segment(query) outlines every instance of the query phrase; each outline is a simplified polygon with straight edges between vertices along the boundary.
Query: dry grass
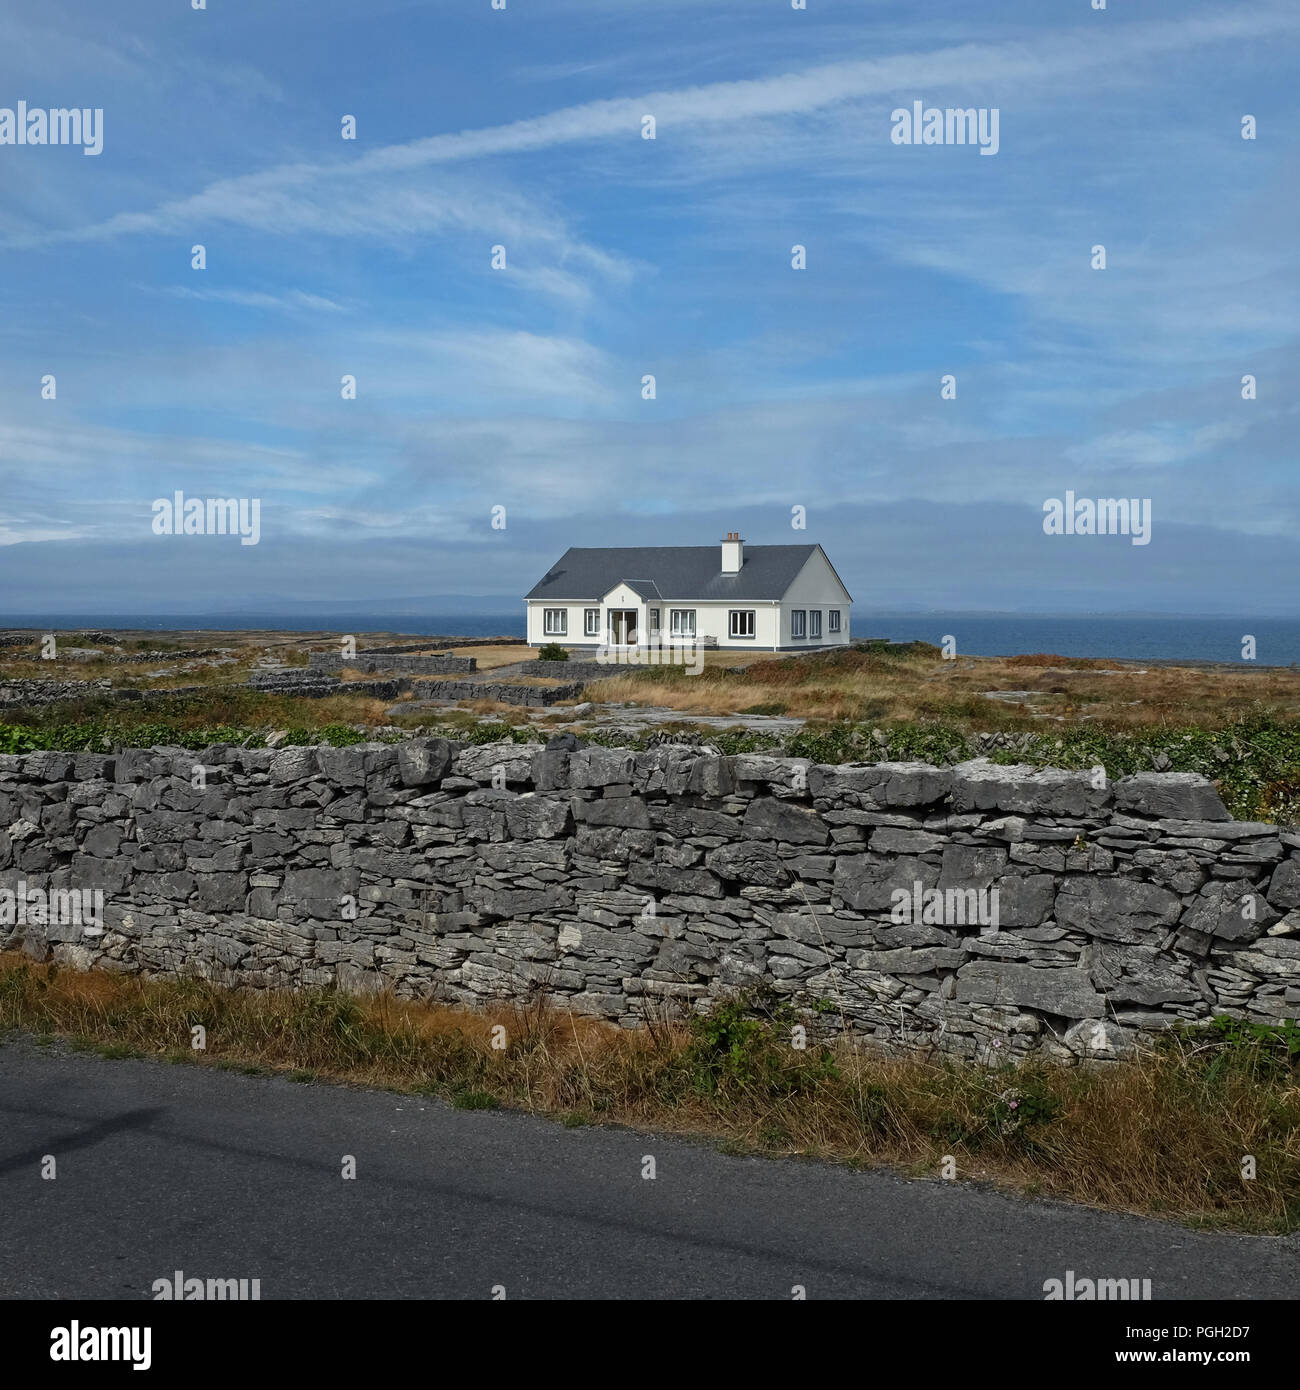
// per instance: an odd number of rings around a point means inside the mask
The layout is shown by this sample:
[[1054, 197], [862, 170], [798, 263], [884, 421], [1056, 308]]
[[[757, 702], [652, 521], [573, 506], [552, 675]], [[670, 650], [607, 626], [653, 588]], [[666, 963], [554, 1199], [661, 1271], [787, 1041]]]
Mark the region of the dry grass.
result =
[[[818, 721], [887, 722], [939, 721], [971, 730], [1042, 730], [1056, 724], [1098, 724], [1118, 731], [1170, 725], [1224, 726], [1251, 709], [1265, 708], [1283, 719], [1300, 717], [1300, 671], [1290, 668], [1215, 667], [1161, 667], [1039, 654], [1000, 659], [962, 657], [945, 662], [934, 648], [916, 647], [911, 652], [845, 649], [793, 659], [755, 652], [706, 652], [703, 672], [694, 677], [675, 667], [627, 668], [589, 686], [593, 699], [665, 707], [686, 714], [711, 716], [777, 713]], [[265, 655], [302, 665], [308, 646], [322, 646], [321, 638], [306, 634], [193, 634], [195, 645], [236, 647], [239, 661], [221, 666], [163, 659], [149, 664], [116, 666], [103, 662], [47, 662], [0, 653], [0, 678], [109, 679], [121, 687], [242, 684], [256, 658]], [[479, 676], [536, 656], [538, 650], [521, 643], [498, 647], [458, 647], [450, 650], [477, 659]], [[1034, 698], [1023, 705], [988, 698], [989, 691], [1030, 691]], [[315, 724], [317, 717], [274, 712], [268, 703], [266, 719]], [[214, 691], [208, 710], [237, 703]], [[353, 707], [341, 704], [331, 719], [353, 719]], [[346, 680], [377, 679], [351, 672]], [[381, 635], [371, 635], [363, 644], [379, 644]], [[353, 722], [377, 722], [373, 715]]]
[[[140, 746], [140, 741], [166, 743], [171, 736], [218, 729], [321, 730], [331, 725], [377, 727], [392, 723], [386, 712], [394, 702], [373, 697], [341, 694], [315, 700], [236, 687], [207, 690], [164, 702], [124, 705], [92, 697], [50, 705], [7, 708], [0, 712], [0, 724], [13, 723], [38, 731], [84, 725], [88, 728], [112, 727], [114, 741], [120, 746]], [[98, 733], [88, 741], [73, 745], [98, 747]]]
[[471, 723], [478, 719], [488, 719], [520, 727], [530, 723], [530, 711], [539, 707], [518, 706], [487, 699], [461, 700], [449, 715], [472, 715], [474, 719], [465, 722]]
[[150, 662], [118, 664], [105, 660], [80, 662], [0, 659], [0, 683], [12, 680], [49, 680], [63, 682], [110, 680], [115, 688], [145, 689], [236, 684], [246, 681], [258, 653], [235, 654], [235, 661], [217, 663], [211, 658], [173, 659], [160, 658]]
[[[617, 675], [598, 684], [597, 697], [714, 716], [766, 711], [817, 720], [944, 721], [977, 729], [1040, 729], [1050, 722], [1097, 722], [1115, 730], [1194, 723], [1209, 727], [1222, 725], [1261, 705], [1288, 719], [1300, 715], [1300, 671], [1289, 668], [1247, 668], [1139, 667], [1045, 656], [1002, 659], [968, 658], [947, 661], [935, 655], [842, 650], [817, 657], [755, 660], [735, 675], [711, 662], [695, 677], [673, 668], [652, 668]], [[1037, 697], [1024, 706], [987, 698], [988, 691], [1030, 691]]]
[[[653, 1018], [636, 1033], [575, 1016], [542, 1000], [476, 1012], [379, 996], [358, 1000], [327, 992], [227, 991], [208, 983], [69, 971], [0, 954], [0, 1025], [117, 1057], [136, 1055], [442, 1095], [467, 1108], [505, 1105], [562, 1117], [568, 1123], [619, 1123], [708, 1136], [732, 1149], [776, 1155], [807, 1155], [865, 1166], [889, 1165], [917, 1175], [936, 1175], [944, 1155], [954, 1155], [960, 1179], [989, 1181], [1009, 1190], [1242, 1230], [1279, 1233], [1300, 1226], [1300, 1092], [1292, 1065], [1274, 1051], [1184, 1040], [1130, 1062], [1095, 1071], [1054, 1067], [995, 1068], [912, 1057], [874, 1057], [846, 1042], [791, 1048], [788, 1015], [767, 1005], [723, 1004], [708, 1021]], [[206, 1051], [190, 1048], [192, 1026], [206, 1028]], [[1242, 1157], [1250, 1154], [1258, 1167], [1253, 1181], [1241, 1177]], [[493, 1048], [492, 1029], [505, 1028], [506, 1048]]]
[[453, 655], [475, 658], [480, 673], [524, 661], [535, 659], [539, 650], [522, 643], [516, 645], [483, 647], [473, 646], [446, 648], [440, 650], [450, 650]]

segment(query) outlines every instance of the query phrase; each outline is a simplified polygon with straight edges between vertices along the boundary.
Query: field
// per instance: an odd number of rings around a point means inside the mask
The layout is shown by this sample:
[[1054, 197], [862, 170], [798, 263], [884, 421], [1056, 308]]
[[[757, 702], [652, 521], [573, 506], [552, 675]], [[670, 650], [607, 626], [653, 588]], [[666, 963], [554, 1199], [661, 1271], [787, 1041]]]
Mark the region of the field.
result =
[[732, 654], [711, 653], [698, 677], [671, 666], [631, 671], [600, 683], [600, 698], [663, 705], [697, 715], [772, 713], [825, 721], [900, 721], [939, 720], [974, 729], [1039, 729], [1048, 723], [1096, 723], [1130, 729], [1193, 722], [1214, 726], [1232, 723], [1253, 708], [1265, 705], [1286, 718], [1300, 717], [1300, 671], [1293, 668], [1159, 666], [1041, 656], [942, 659], [937, 649], [920, 643], [900, 648], [882, 645], [782, 660], [757, 654], [737, 672]]
[[[243, 682], [262, 663], [306, 666], [308, 651], [336, 649], [337, 633], [117, 633], [117, 654], [150, 653], [150, 661], [40, 659], [36, 649], [0, 649], [0, 683], [7, 679], [107, 680], [139, 690], [196, 689], [128, 705], [92, 691], [56, 705], [10, 706], [0, 711], [0, 752], [42, 747], [97, 748], [166, 741], [195, 747], [225, 741], [348, 742], [424, 731], [476, 742], [505, 737], [534, 742], [563, 727], [599, 742], [638, 746], [662, 728], [703, 737], [724, 752], [771, 749], [830, 762], [880, 757], [951, 762], [974, 756], [1077, 767], [1105, 766], [1112, 777], [1139, 770], [1197, 771], [1216, 780], [1235, 815], [1292, 822], [1300, 820], [1300, 669], [1071, 659], [1045, 655], [946, 660], [929, 645], [872, 643], [794, 658], [758, 653], [709, 652], [698, 675], [676, 666], [628, 667], [587, 686], [580, 699], [543, 711], [478, 700], [440, 706], [346, 692], [313, 700], [250, 690]], [[475, 657], [482, 680], [537, 653], [521, 643], [486, 646], [429, 642], [426, 649]], [[418, 642], [392, 634], [357, 634], [359, 648]], [[61, 651], [89, 645], [101, 633], [61, 637]], [[510, 683], [558, 684], [507, 674]]]

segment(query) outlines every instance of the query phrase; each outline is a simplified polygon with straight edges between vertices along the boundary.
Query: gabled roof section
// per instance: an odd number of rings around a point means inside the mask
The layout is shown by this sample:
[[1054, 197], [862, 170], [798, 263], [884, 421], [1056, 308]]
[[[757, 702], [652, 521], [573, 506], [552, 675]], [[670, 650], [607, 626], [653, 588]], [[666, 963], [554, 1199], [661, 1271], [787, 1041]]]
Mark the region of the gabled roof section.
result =
[[630, 589], [643, 599], [650, 601], [663, 601], [663, 595], [659, 590], [657, 584], [649, 580], [632, 580], [621, 578], [611, 585], [600, 597], [605, 598], [615, 589], [622, 586]]
[[820, 552], [822, 557], [835, 579], [840, 585], [847, 597], [849, 602], [853, 603], [852, 596], [847, 589], [821, 545], [817, 544], [814, 549]]
[[[722, 574], [720, 546], [571, 548], [525, 597], [530, 600], [550, 599], [560, 603], [598, 599], [622, 581], [643, 597], [666, 601], [750, 601], [781, 600], [818, 545], [746, 545], [742, 568], [738, 574]], [[631, 573], [643, 577], [635, 580], [623, 579]]]

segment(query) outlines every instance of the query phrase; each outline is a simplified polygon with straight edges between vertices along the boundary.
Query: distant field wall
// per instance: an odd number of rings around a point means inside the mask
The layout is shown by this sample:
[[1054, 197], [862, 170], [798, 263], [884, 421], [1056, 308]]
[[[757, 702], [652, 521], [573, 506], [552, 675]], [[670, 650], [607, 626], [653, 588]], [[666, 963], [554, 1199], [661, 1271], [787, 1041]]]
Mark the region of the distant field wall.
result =
[[344, 659], [339, 653], [310, 652], [308, 670], [312, 673], [336, 673], [346, 669], [371, 674], [424, 675], [471, 673], [477, 671], [477, 659], [442, 655], [390, 654], [359, 652], [356, 657]]
[[[244, 987], [329, 986], [470, 1003], [546, 993], [575, 1011], [634, 1027], [651, 1012], [701, 1010], [743, 988], [762, 987], [791, 1002], [817, 1030], [852, 1029], [886, 1047], [929, 1046], [964, 1057], [1120, 1058], [1171, 1025], [1228, 1013], [1267, 1023], [1300, 1013], [1300, 835], [1273, 825], [1231, 821], [1211, 784], [1191, 774], [1141, 774], [1111, 783], [1100, 773], [966, 763], [951, 768], [889, 763], [830, 766], [760, 755], [722, 756], [675, 744], [640, 752], [584, 747], [564, 736], [550, 746], [417, 741], [391, 746], [131, 750], [117, 755], [46, 753], [0, 756], [0, 913], [0, 940], [73, 966], [205, 978]], [[102, 929], [32, 918], [31, 905], [58, 888], [103, 892]]]

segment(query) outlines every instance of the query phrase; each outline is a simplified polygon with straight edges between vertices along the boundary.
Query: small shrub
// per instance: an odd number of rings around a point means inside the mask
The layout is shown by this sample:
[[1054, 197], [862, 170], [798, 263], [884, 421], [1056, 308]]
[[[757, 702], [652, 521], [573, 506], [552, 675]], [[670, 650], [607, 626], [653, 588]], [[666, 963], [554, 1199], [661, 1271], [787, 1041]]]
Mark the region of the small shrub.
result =
[[1278, 1024], [1260, 1023], [1219, 1015], [1206, 1025], [1178, 1028], [1161, 1042], [1165, 1048], [1181, 1048], [1191, 1043], [1191, 1058], [1199, 1068], [1198, 1079], [1209, 1089], [1225, 1084], [1235, 1072], [1262, 1079], [1287, 1080], [1300, 1068], [1300, 1027], [1295, 1019], [1287, 1019]]
[[540, 649], [538, 659], [544, 661], [569, 661], [569, 653], [564, 647], [554, 642], [543, 645]]
[[454, 1108], [466, 1110], [488, 1110], [497, 1108], [498, 1104], [497, 1098], [487, 1091], [472, 1089], [464, 1089], [454, 1093], [452, 1100]]
[[997, 1095], [989, 1106], [986, 1117], [992, 1128], [1003, 1137], [1021, 1134], [1037, 1126], [1046, 1126], [1056, 1119], [1063, 1107], [1060, 1097], [1052, 1092], [1042, 1077], [1030, 1071], [1021, 1071], [1018, 1075], [1013, 1070], [1007, 1074], [1015, 1076], [1016, 1083]]
[[777, 701], [757, 703], [739, 711], [743, 715], [778, 716], [787, 713], [788, 706], [785, 702]]

